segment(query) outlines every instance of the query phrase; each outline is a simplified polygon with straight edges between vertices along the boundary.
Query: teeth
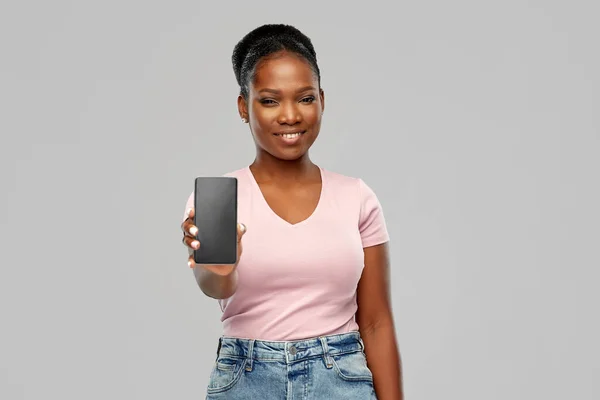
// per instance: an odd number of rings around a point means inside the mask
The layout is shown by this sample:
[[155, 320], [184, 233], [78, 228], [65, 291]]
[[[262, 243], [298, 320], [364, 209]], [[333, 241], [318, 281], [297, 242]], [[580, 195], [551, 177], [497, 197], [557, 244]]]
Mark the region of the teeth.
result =
[[301, 133], [295, 133], [291, 134], [286, 134], [280, 135], [285, 138], [290, 139], [298, 137]]

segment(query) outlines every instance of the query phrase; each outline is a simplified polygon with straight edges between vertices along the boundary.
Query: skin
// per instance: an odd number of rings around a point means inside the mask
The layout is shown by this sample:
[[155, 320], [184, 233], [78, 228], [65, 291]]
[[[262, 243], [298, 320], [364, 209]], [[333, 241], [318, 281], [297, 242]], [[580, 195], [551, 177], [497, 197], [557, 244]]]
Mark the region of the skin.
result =
[[[256, 157], [250, 168], [267, 202], [275, 213], [292, 225], [308, 218], [317, 206], [322, 185], [319, 168], [310, 160], [309, 151], [319, 134], [324, 107], [324, 93], [318, 84], [318, 80], [307, 61], [289, 52], [281, 52], [262, 61], [257, 66], [255, 80], [250, 84], [248, 98], [238, 96], [238, 109], [240, 116], [248, 121], [256, 147]], [[365, 267], [357, 288], [358, 311], [356, 317], [365, 346], [368, 365], [373, 374], [375, 390], [379, 400], [394, 400], [403, 399], [401, 361], [397, 343], [391, 307], [389, 278], [389, 249], [387, 244], [364, 248]], [[214, 298], [227, 298], [233, 294], [237, 286], [237, 266], [195, 265], [191, 253], [200, 246], [194, 236], [198, 229], [192, 225], [193, 209], [181, 226], [185, 236], [183, 241], [189, 252], [188, 263], [194, 272], [201, 290], [207, 295]], [[304, 131], [297, 143], [291, 145], [284, 143], [277, 132]], [[238, 260], [242, 253], [242, 239], [247, 227], [240, 223], [238, 230], [239, 251]]]

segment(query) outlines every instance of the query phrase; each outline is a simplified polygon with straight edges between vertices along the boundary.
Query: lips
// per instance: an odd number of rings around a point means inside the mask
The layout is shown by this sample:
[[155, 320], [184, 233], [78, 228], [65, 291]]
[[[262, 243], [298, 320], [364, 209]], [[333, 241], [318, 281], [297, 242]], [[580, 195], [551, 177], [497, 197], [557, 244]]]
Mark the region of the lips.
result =
[[305, 133], [307, 131], [302, 130], [300, 131], [296, 131], [282, 132], [274, 133], [275, 136], [278, 136], [286, 138], [292, 138], [295, 136], [301, 135]]
[[292, 132], [285, 132], [275, 133], [274, 136], [280, 139], [284, 144], [288, 145], [292, 145], [297, 143], [302, 137], [306, 132], [307, 131], [296, 131]]

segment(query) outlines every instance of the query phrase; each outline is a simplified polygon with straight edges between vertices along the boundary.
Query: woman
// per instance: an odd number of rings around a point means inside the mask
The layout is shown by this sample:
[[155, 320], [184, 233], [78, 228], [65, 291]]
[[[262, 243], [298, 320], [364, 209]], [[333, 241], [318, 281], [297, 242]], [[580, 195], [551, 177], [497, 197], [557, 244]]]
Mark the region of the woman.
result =
[[320, 85], [320, 72], [311, 40], [295, 28], [287, 25], [264, 25], [247, 34], [235, 47], [232, 58], [234, 71], [239, 85], [238, 109], [242, 121], [248, 124], [256, 145], [256, 156], [253, 164], [228, 174], [238, 179], [239, 256], [236, 266], [195, 265], [191, 253], [201, 245], [194, 236], [198, 230], [193, 224], [193, 192], [188, 199], [182, 230], [192, 268], [200, 288], [208, 296], [219, 300], [223, 314], [224, 336], [220, 338], [216, 358], [207, 389], [207, 399], [402, 399], [401, 364], [396, 342], [388, 288], [388, 234], [380, 204], [375, 194], [362, 180], [327, 171], [313, 163], [309, 157], [309, 149], [318, 137], [324, 108], [324, 92]]

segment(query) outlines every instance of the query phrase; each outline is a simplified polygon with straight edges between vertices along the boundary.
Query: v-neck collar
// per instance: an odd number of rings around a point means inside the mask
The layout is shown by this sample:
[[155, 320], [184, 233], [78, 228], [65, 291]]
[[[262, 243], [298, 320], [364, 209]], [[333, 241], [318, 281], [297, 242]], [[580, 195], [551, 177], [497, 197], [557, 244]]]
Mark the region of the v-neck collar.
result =
[[305, 219], [294, 224], [286, 220], [274, 211], [268, 203], [260, 187], [248, 165], [245, 169], [251, 182], [252, 186], [261, 200], [262, 206], [267, 209], [268, 213], [285, 225], [292, 228], [299, 227], [308, 223], [318, 215], [324, 201], [324, 196], [326, 189], [326, 182], [325, 171], [319, 166], [318, 166], [321, 177], [321, 189], [318, 201], [316, 206], [312, 213]]

